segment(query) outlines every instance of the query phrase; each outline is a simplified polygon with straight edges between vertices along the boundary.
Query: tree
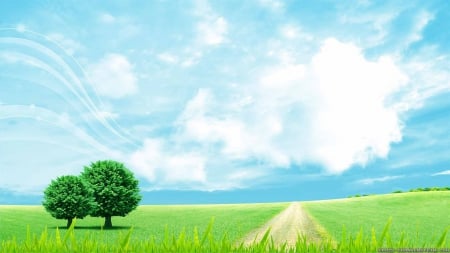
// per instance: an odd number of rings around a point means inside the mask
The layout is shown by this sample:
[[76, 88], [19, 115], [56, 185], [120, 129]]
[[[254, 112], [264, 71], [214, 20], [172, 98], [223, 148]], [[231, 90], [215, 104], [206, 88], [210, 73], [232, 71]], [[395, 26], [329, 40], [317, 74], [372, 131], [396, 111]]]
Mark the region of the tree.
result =
[[74, 218], [79, 218], [81, 219], [89, 215], [95, 204], [92, 191], [90, 190], [88, 186], [80, 177], [69, 175], [59, 177], [51, 181], [51, 182], [44, 192], [44, 200], [42, 204], [49, 213], [56, 219], [67, 219], [67, 227], [70, 227]]
[[94, 217], [104, 217], [105, 219], [104, 228], [112, 228], [111, 216], [125, 216], [136, 208], [141, 199], [139, 192], [138, 182], [130, 170], [126, 168], [123, 164], [115, 161], [107, 160], [94, 162], [89, 166], [85, 166], [82, 176], [93, 190], [94, 198], [97, 205], [95, 209], [93, 209], [90, 215]]

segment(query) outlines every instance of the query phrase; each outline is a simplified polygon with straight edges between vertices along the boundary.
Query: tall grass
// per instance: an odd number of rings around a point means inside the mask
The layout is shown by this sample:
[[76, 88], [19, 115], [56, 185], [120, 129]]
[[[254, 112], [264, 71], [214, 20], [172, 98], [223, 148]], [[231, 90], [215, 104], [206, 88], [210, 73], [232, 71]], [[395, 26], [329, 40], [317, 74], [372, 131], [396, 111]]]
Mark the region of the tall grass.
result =
[[391, 219], [388, 221], [378, 238], [373, 228], [371, 234], [365, 235], [362, 230], [355, 235], [347, 234], [344, 227], [340, 242], [326, 241], [311, 244], [305, 236], [298, 236], [296, 244], [292, 247], [288, 247], [286, 243], [282, 245], [275, 245], [267, 230], [261, 241], [256, 241], [251, 245], [246, 246], [242, 243], [238, 245], [229, 240], [226, 233], [219, 238], [213, 238], [213, 221], [212, 219], [206, 230], [201, 236], [195, 227], [192, 236], [187, 237], [187, 232], [183, 231], [177, 235], [169, 233], [167, 227], [162, 242], [155, 242], [154, 238], [150, 237], [146, 240], [133, 240], [133, 227], [124, 233], [119, 234], [114, 244], [100, 240], [96, 240], [98, 235], [94, 236], [86, 233], [81, 239], [75, 235], [75, 221], [62, 238], [58, 227], [51, 236], [46, 228], [40, 235], [31, 234], [28, 226], [27, 235], [25, 242], [17, 242], [14, 238], [0, 242], [0, 252], [364, 252], [380, 252], [384, 249], [391, 250], [386, 252], [401, 252], [408, 248], [413, 249], [423, 248], [432, 249], [436, 252], [450, 252], [446, 239], [450, 226], [443, 233], [437, 242], [429, 242], [425, 244], [419, 245], [413, 240], [402, 235], [399, 241], [392, 241], [390, 234]]

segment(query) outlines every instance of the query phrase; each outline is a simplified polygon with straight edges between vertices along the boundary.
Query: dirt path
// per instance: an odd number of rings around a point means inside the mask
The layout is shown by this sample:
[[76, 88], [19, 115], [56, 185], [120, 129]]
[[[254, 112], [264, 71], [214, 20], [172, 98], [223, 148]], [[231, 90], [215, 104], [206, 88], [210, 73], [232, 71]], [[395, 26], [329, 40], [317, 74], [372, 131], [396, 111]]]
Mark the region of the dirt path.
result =
[[305, 212], [298, 202], [292, 202], [290, 206], [261, 227], [253, 231], [252, 231], [241, 240], [246, 245], [252, 244], [255, 240], [256, 236], [256, 242], [260, 241], [267, 230], [271, 228], [270, 234], [272, 237], [275, 245], [280, 245], [287, 241], [288, 246], [294, 246], [297, 239], [298, 234], [303, 234], [307, 236], [307, 240], [311, 242], [318, 241], [322, 239], [313, 222]]

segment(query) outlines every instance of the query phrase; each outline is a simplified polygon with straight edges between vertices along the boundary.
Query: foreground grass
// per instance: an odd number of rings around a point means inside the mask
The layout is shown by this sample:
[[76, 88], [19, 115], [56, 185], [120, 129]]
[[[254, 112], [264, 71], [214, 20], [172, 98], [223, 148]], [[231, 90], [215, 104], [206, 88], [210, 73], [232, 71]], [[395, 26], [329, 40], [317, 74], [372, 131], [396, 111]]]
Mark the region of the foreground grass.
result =
[[313, 218], [321, 224], [336, 241], [340, 240], [342, 236], [343, 227], [345, 227], [346, 232], [354, 235], [361, 230], [364, 237], [371, 237], [373, 227], [380, 234], [387, 220], [391, 217], [393, 222], [390, 230], [393, 241], [398, 241], [403, 237], [410, 238], [414, 243], [416, 247], [438, 241], [444, 231], [450, 227], [450, 192], [445, 192], [416, 192], [379, 195], [356, 198], [338, 200], [316, 201], [305, 202], [301, 204]]
[[1, 241], [0, 246], [0, 252], [356, 252], [360, 253], [365, 252], [449, 252], [450, 248], [445, 248], [445, 241], [448, 230], [443, 233], [436, 244], [424, 243], [421, 248], [417, 248], [416, 242], [404, 236], [398, 241], [391, 240], [390, 232], [391, 220], [389, 220], [378, 238], [374, 230], [369, 238], [365, 238], [361, 232], [354, 237], [343, 234], [341, 241], [336, 244], [330, 241], [326, 241], [313, 244], [307, 242], [307, 238], [298, 237], [296, 244], [292, 247], [288, 247], [284, 244], [280, 246], [275, 246], [267, 231], [261, 241], [248, 246], [234, 244], [225, 234], [218, 239], [213, 236], [213, 222], [210, 222], [202, 236], [194, 227], [191, 238], [187, 239], [189, 234], [184, 231], [177, 235], [169, 235], [167, 228], [162, 242], [156, 243], [153, 239], [139, 240], [133, 240], [133, 228], [119, 235], [113, 243], [99, 241], [94, 237], [87, 234], [83, 238], [76, 237], [73, 224], [63, 238], [57, 228], [54, 238], [49, 239], [48, 229], [43, 231], [40, 236], [32, 235], [28, 230], [25, 242], [18, 243], [14, 240]]
[[[212, 205], [189, 205], [167, 206], [140, 206], [126, 217], [113, 217], [114, 229], [101, 231], [101, 226], [104, 222], [102, 218], [96, 218], [88, 217], [78, 220], [75, 229], [77, 237], [83, 238], [87, 236], [106, 243], [115, 243], [119, 235], [126, 232], [133, 226], [133, 239], [138, 241], [151, 239], [158, 243], [163, 241], [166, 231], [171, 234], [179, 234], [183, 231], [192, 232], [196, 226], [199, 233], [203, 233], [212, 217], [215, 219], [214, 230], [210, 234], [216, 238], [220, 238], [226, 233], [229, 240], [233, 241], [243, 236], [251, 230], [260, 226], [288, 206], [288, 203], [271, 203], [266, 204]], [[27, 225], [30, 233], [39, 235], [47, 227], [49, 239], [53, 237], [58, 226], [62, 236], [66, 235], [65, 220], [57, 220], [53, 218], [40, 206], [0, 206], [0, 240], [15, 239], [19, 244], [27, 240]], [[193, 233], [186, 233], [187, 239], [192, 239]]]

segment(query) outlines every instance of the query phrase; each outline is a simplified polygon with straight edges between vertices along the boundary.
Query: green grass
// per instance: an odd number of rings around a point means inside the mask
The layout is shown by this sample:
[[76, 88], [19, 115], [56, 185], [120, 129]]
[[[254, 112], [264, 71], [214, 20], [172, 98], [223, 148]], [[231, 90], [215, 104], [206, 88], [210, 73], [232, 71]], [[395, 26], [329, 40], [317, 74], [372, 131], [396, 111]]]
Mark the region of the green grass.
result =
[[[371, 196], [351, 199], [303, 202], [305, 209], [334, 237], [335, 241], [326, 241], [316, 244], [309, 243], [303, 238], [299, 238], [294, 248], [279, 247], [272, 244], [267, 233], [262, 242], [250, 246], [236, 245], [236, 240], [251, 230], [263, 224], [286, 207], [287, 203], [228, 205], [141, 206], [127, 217], [113, 217], [114, 230], [99, 230], [104, 219], [91, 217], [76, 221], [76, 227], [68, 230], [60, 228], [65, 226], [66, 221], [53, 219], [41, 206], [0, 206], [0, 252], [376, 252], [381, 248], [425, 248], [450, 250], [447, 235], [450, 231], [450, 192], [414, 192]], [[215, 217], [213, 225], [210, 217]]]
[[[200, 234], [195, 229], [189, 239], [189, 233], [183, 231], [177, 235], [166, 233], [161, 243], [151, 239], [133, 240], [133, 228], [119, 235], [114, 242], [105, 242], [92, 235], [86, 235], [81, 238], [76, 235], [74, 227], [75, 221], [62, 237], [58, 229], [54, 230], [54, 237], [51, 237], [46, 228], [40, 235], [32, 234], [28, 230], [26, 240], [18, 243], [15, 239], [0, 242], [0, 252], [125, 252], [228, 252], [280, 252], [287, 253], [310, 252], [344, 252], [349, 253], [356, 252], [360, 253], [371, 252], [418, 252], [415, 241], [403, 236], [399, 241], [390, 240], [390, 232], [391, 220], [389, 220], [383, 229], [381, 235], [377, 237], [374, 230], [370, 237], [363, 237], [361, 232], [354, 236], [344, 236], [340, 242], [334, 243], [330, 240], [314, 243], [308, 243], [305, 237], [298, 237], [294, 247], [287, 247], [286, 243], [279, 246], [274, 244], [267, 231], [260, 242], [246, 246], [242, 243], [237, 245], [227, 238], [217, 239], [212, 236], [213, 222], [210, 222], [204, 233]], [[450, 248], [445, 248], [445, 238], [449, 230], [445, 230], [436, 244], [428, 242], [420, 247], [437, 252], [448, 252]], [[383, 248], [390, 251], [382, 251]], [[408, 249], [413, 251], [404, 251]]]
[[390, 230], [391, 240], [396, 241], [401, 239], [403, 232], [405, 237], [412, 239], [416, 246], [438, 242], [444, 231], [450, 227], [450, 192], [416, 192], [379, 195], [348, 199], [304, 202], [303, 206], [312, 217], [321, 224], [336, 241], [341, 240], [344, 225], [347, 233], [356, 234], [362, 229], [363, 236], [371, 237], [372, 231], [372, 227], [377, 231], [376, 235], [379, 237], [389, 217], [392, 217], [392, 224]]
[[[212, 217], [214, 217], [214, 228], [210, 234], [215, 238], [222, 238], [226, 232], [228, 239], [232, 241], [239, 239], [251, 230], [260, 226], [288, 206], [288, 203], [271, 203], [269, 204], [215, 205], [189, 205], [167, 206], [140, 206], [126, 217], [113, 217], [113, 223], [114, 229], [102, 231], [100, 229], [104, 219], [88, 217], [77, 220], [75, 231], [79, 237], [92, 236], [106, 242], [114, 242], [120, 234], [126, 233], [133, 226], [133, 240], [147, 240], [152, 238], [157, 242], [161, 242], [166, 232], [166, 226], [170, 234], [180, 234], [184, 228], [187, 236], [191, 236], [195, 226], [199, 233], [203, 233]], [[47, 226], [49, 236], [54, 236], [55, 229], [59, 226], [62, 235], [65, 234], [66, 221], [53, 219], [41, 206], [0, 206], [0, 241], [15, 237], [18, 242], [26, 241], [28, 225], [31, 234], [40, 234]]]

